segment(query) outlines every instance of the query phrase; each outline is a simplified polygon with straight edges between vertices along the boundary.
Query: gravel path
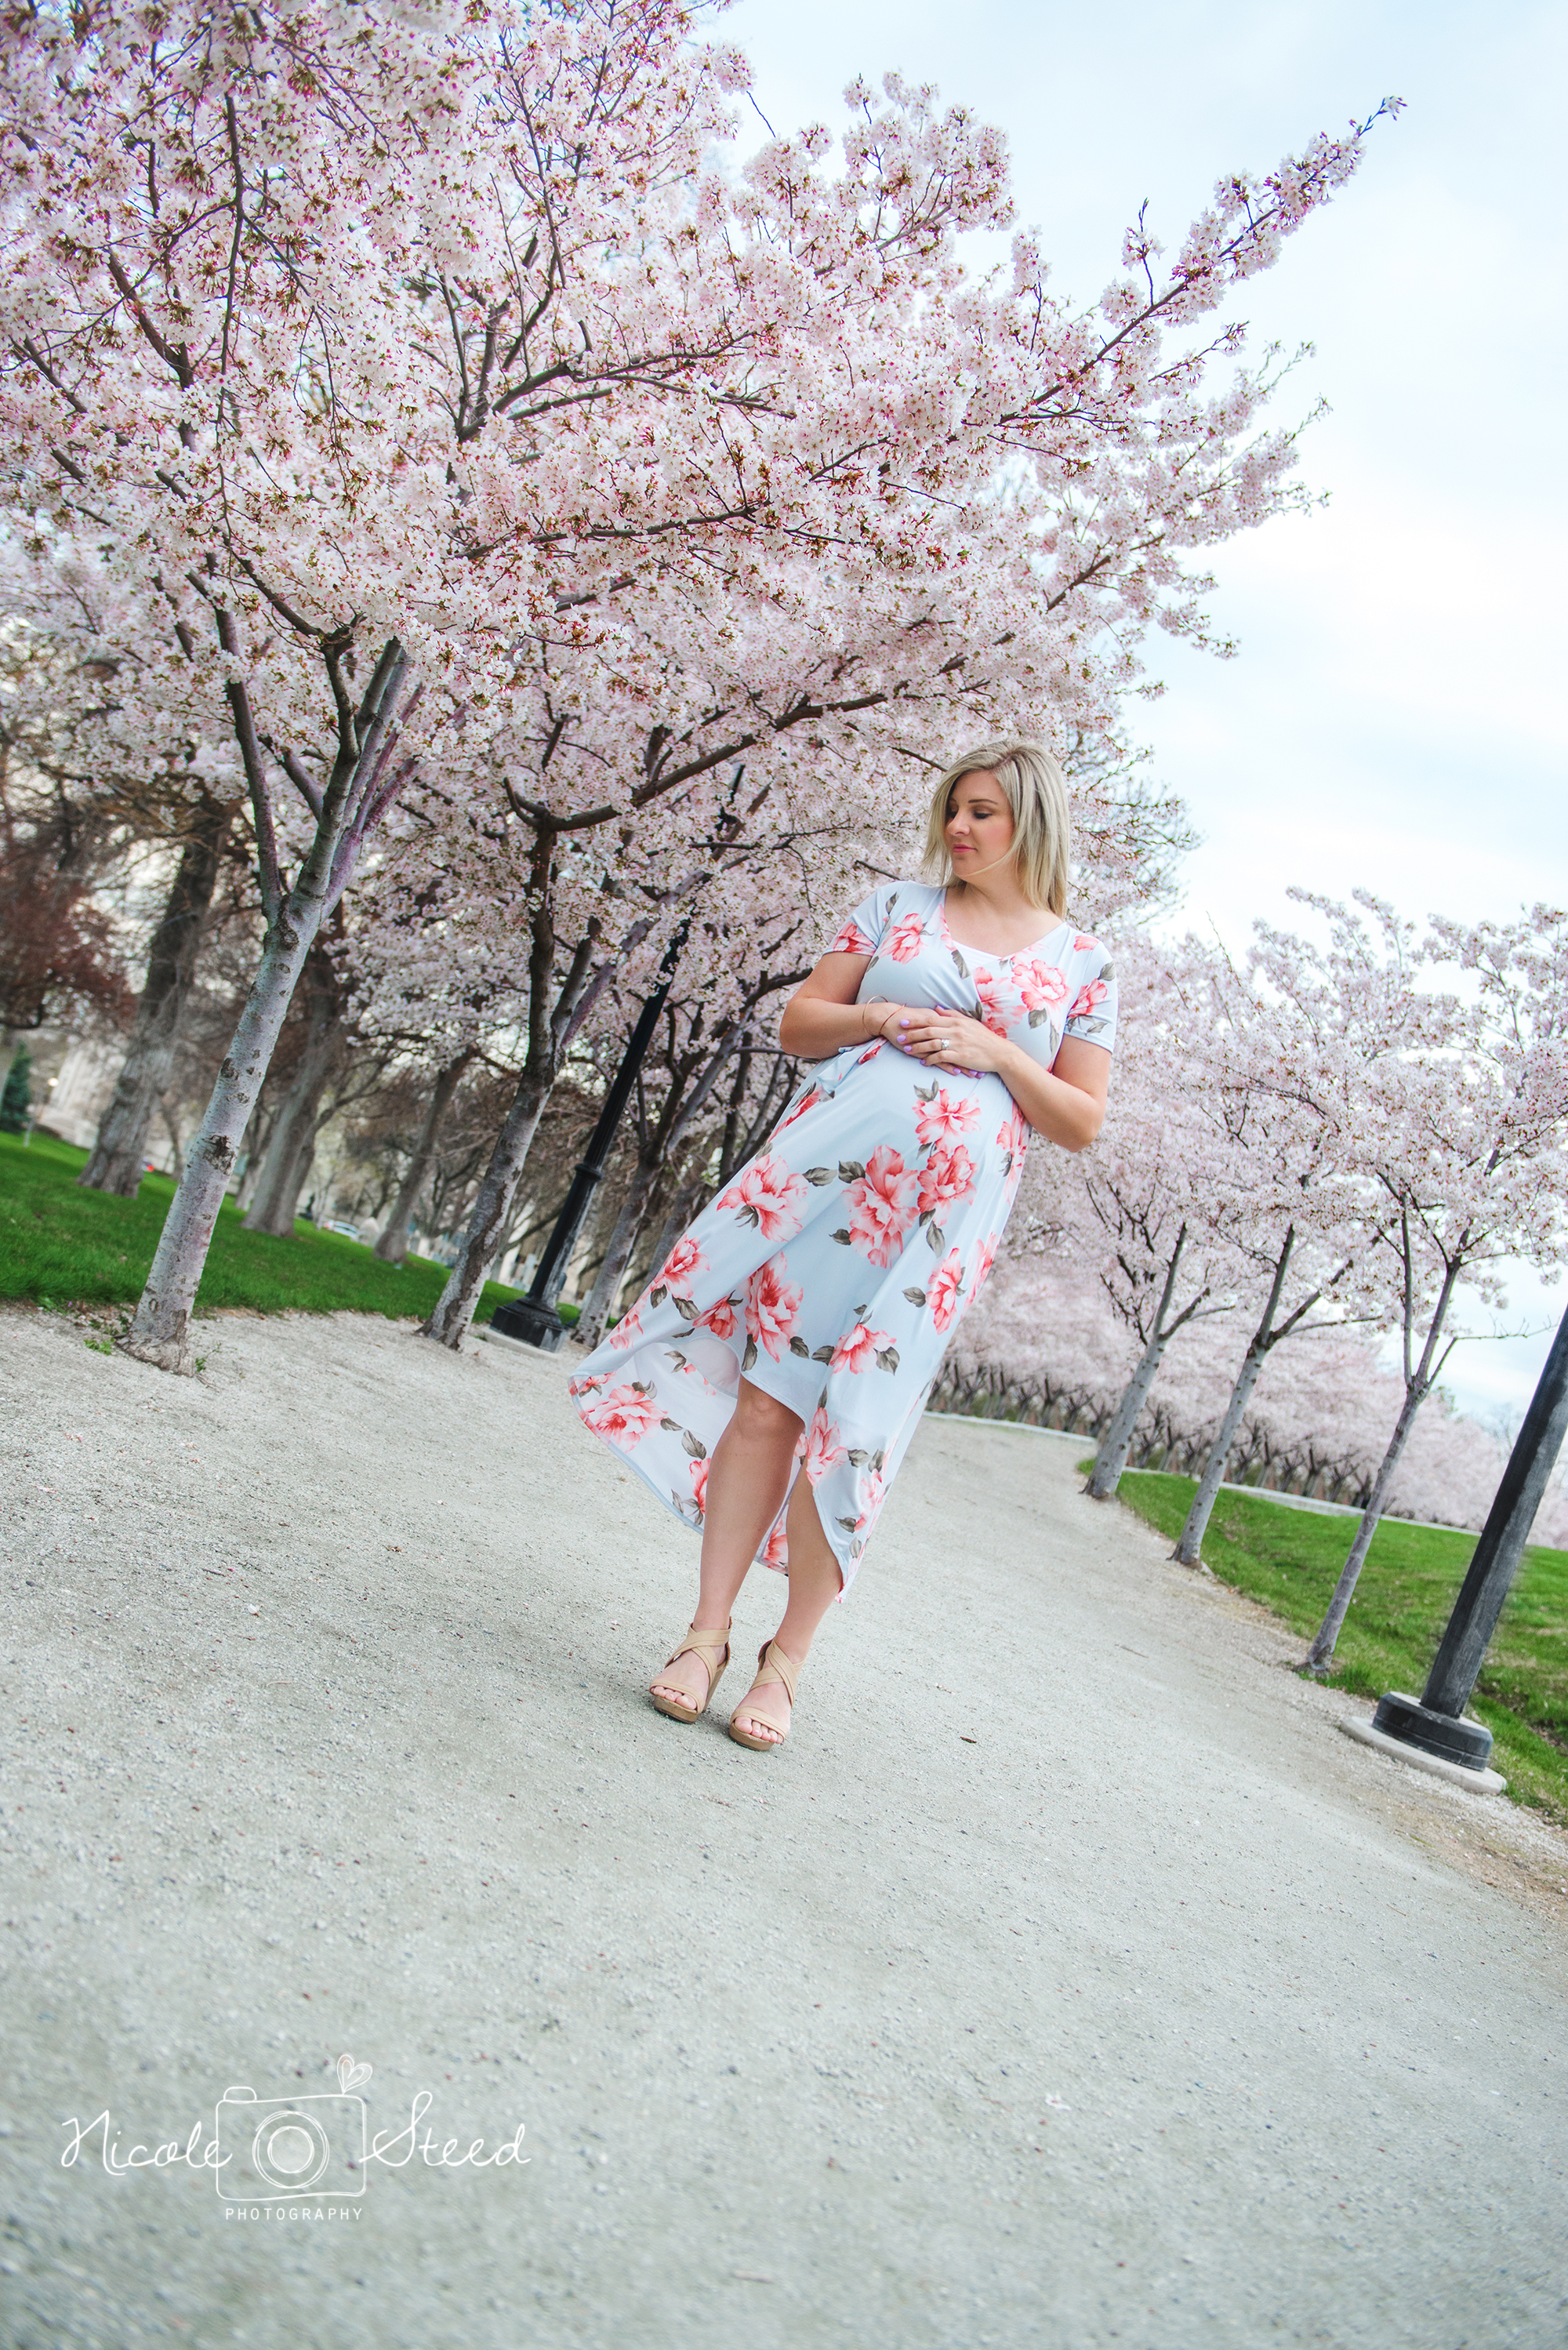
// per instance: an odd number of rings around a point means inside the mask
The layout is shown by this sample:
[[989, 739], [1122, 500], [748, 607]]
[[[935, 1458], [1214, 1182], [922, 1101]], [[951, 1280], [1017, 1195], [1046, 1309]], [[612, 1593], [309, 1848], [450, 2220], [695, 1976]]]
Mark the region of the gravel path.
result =
[[[1261, 1611], [1169, 1564], [1148, 1529], [1078, 1494], [1072, 1443], [973, 1422], [922, 1426], [852, 1602], [824, 1627], [786, 1752], [766, 1758], [655, 1716], [640, 1688], [687, 1618], [695, 1547], [576, 1425], [559, 1362], [482, 1344], [460, 1360], [374, 1318], [219, 1318], [203, 1378], [182, 1383], [88, 1348], [66, 1319], [0, 1314], [6, 1630], [4, 2342], [18, 2350], [238, 2343], [272, 2350], [519, 2350], [519, 2345], [1542, 2345], [1568, 2339], [1563, 2209], [1568, 1838], [1358, 1749], [1334, 1730], [1348, 1703], [1283, 1671], [1296, 1646]], [[345, 2169], [357, 2108], [314, 2106], [274, 2164], [327, 2147], [321, 2186], [292, 2205], [235, 2204], [189, 2162], [106, 2173], [99, 2143], [204, 2148], [226, 2086], [276, 2101], [337, 2096], [342, 2054], [369, 2066], [369, 2124], [391, 2138], [427, 2092], [415, 2160]], [[741, 1646], [772, 1628], [778, 1588], [759, 1573], [741, 1598]], [[525, 2165], [457, 2165], [471, 2144], [518, 2145]], [[107, 2110], [72, 2167], [61, 2148]]]

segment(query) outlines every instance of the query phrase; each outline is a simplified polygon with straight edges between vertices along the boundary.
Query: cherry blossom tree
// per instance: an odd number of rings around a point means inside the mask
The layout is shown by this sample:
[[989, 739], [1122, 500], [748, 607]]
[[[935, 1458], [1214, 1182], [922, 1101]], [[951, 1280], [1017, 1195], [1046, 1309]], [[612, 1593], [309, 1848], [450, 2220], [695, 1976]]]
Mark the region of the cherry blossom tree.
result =
[[659, 466], [680, 440], [659, 395], [712, 378], [701, 330], [717, 324], [728, 353], [744, 339], [677, 290], [679, 240], [708, 137], [722, 129], [730, 64], [691, 46], [679, 8], [576, 9], [537, 17], [317, 4], [218, 16], [199, 9], [7, 19], [2, 46], [13, 212], [3, 251], [6, 420], [23, 455], [13, 493], [43, 556], [83, 583], [78, 631], [122, 659], [119, 733], [146, 745], [193, 733], [207, 745], [202, 779], [249, 790], [267, 934], [254, 988], [192, 1154], [128, 1343], [152, 1360], [184, 1365], [187, 1319], [213, 1224], [270, 1052], [311, 943], [422, 752], [437, 757], [497, 638], [585, 586], [584, 542], [599, 547], [602, 577], [707, 507], [691, 465]]
[[1379, 1229], [1399, 1334], [1403, 1399], [1344, 1569], [1306, 1662], [1326, 1669], [1414, 1424], [1462, 1334], [1449, 1334], [1449, 1318], [1460, 1283], [1494, 1305], [1502, 1297], [1504, 1267], [1516, 1259], [1554, 1274], [1568, 1255], [1568, 914], [1539, 905], [1512, 925], [1434, 922], [1430, 952], [1453, 966], [1473, 992], [1469, 1003], [1439, 997], [1447, 1032], [1369, 1073], [1356, 1123], [1359, 1166], [1381, 1201]]
[[[1355, 168], [1365, 124], [1258, 179], [1229, 180], [1168, 271], [1140, 223], [1120, 278], [1088, 321], [1053, 304], [1027, 242], [1004, 288], [965, 285], [953, 238], [1008, 213], [999, 143], [889, 82], [885, 107], [857, 86], [842, 173], [824, 172], [825, 133], [773, 144], [731, 189], [710, 155], [741, 67], [696, 45], [678, 5], [396, 9], [316, 0], [296, 8], [13, 16], [0, 28], [13, 203], [0, 283], [15, 525], [43, 563], [73, 576], [78, 635], [124, 660], [113, 727], [146, 750], [196, 740], [192, 782], [250, 801], [266, 933], [254, 985], [193, 1146], [128, 1343], [151, 1361], [187, 1364], [189, 1313], [217, 1210], [299, 972], [373, 837], [421, 774], [464, 792], [493, 758], [518, 641], [563, 615], [636, 613], [649, 642], [708, 603], [820, 605], [825, 575], [842, 608], [859, 606], [868, 579], [940, 570], [936, 519], [966, 504], [971, 592], [955, 574], [940, 613], [912, 595], [898, 618], [906, 645], [941, 635], [954, 674], [992, 660], [1021, 686], [1017, 622], [1049, 615], [1054, 652], [1027, 681], [1102, 717], [1135, 671], [1137, 636], [1151, 621], [1199, 636], [1204, 583], [1186, 556], [1290, 502], [1291, 435], [1251, 435], [1274, 377], [1269, 363], [1205, 394], [1205, 370], [1237, 348], [1234, 327], [1203, 348], [1168, 345], [1254, 273]], [[553, 852], [578, 815], [540, 795], [534, 887], [549, 935], [535, 957], [529, 1052], [555, 1065], [593, 981], [591, 960], [554, 991]], [[876, 674], [835, 688], [834, 707], [883, 707], [902, 690], [884, 598]], [[483, 1212], [492, 1232], [532, 1126], [523, 1099]], [[998, 473], [1011, 452], [1044, 501], [1023, 529]], [[476, 1242], [442, 1331], [456, 1342], [483, 1251]], [[749, 729], [730, 716], [708, 748], [721, 764]]]
[[1239, 1367], [1173, 1556], [1187, 1565], [1200, 1563], [1202, 1540], [1254, 1387], [1278, 1347], [1338, 1322], [1379, 1320], [1386, 1303], [1366, 1263], [1377, 1238], [1381, 1202], [1366, 1187], [1356, 1156], [1355, 1106], [1374, 1067], [1430, 1029], [1431, 1009], [1418, 993], [1412, 935], [1386, 906], [1367, 899], [1358, 912], [1294, 893], [1328, 920], [1331, 939], [1324, 951], [1262, 924], [1244, 972], [1221, 954], [1209, 958], [1191, 1032], [1197, 1049], [1193, 1076], [1200, 1116], [1210, 1122], [1233, 1191], [1226, 1226], [1232, 1245], [1263, 1290], [1262, 1308]]
[[1117, 952], [1121, 1043], [1106, 1123], [1095, 1146], [1064, 1177], [1065, 1226], [1093, 1264], [1113, 1311], [1137, 1342], [1137, 1354], [1101, 1438], [1087, 1492], [1100, 1501], [1113, 1496], [1127, 1460], [1135, 1429], [1173, 1338], [1199, 1321], [1234, 1310], [1238, 1265], [1226, 1229], [1232, 1195], [1215, 1128], [1196, 1098], [1200, 1089], [1183, 1083], [1173, 1091], [1173, 1072], [1188, 1069], [1196, 1051], [1192, 1017], [1201, 1004], [1207, 957], [1191, 941], [1167, 955], [1136, 934], [1124, 937]]

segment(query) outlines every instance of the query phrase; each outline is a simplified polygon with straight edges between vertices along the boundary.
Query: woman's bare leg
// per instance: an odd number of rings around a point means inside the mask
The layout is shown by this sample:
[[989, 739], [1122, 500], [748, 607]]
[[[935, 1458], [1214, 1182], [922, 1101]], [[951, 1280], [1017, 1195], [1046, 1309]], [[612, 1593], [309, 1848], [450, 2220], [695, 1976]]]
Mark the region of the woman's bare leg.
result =
[[[743, 1378], [740, 1381], [734, 1414], [711, 1456], [706, 1494], [699, 1596], [692, 1621], [699, 1628], [722, 1629], [730, 1621], [733, 1602], [784, 1499], [803, 1420], [774, 1399]], [[701, 1701], [707, 1686], [706, 1669], [701, 1659], [689, 1651], [666, 1669], [652, 1685], [656, 1693], [672, 1695], [690, 1706]]]
[[[798, 1478], [791, 1497], [787, 1521], [789, 1586], [785, 1613], [774, 1637], [783, 1651], [798, 1668], [805, 1660], [823, 1616], [839, 1595], [843, 1584], [838, 1563], [825, 1537], [810, 1482], [803, 1475]], [[769, 1742], [780, 1742], [784, 1732], [750, 1714], [743, 1698], [733, 1717], [744, 1731]], [[763, 1683], [768, 1713], [787, 1719], [792, 1707], [783, 1683], [770, 1679]]]

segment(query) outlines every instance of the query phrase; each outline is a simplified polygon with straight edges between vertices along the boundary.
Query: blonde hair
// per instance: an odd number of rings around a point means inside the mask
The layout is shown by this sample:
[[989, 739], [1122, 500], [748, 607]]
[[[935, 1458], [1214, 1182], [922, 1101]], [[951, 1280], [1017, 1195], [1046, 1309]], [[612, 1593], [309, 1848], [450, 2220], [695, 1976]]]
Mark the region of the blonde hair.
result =
[[950, 797], [956, 785], [966, 776], [983, 773], [993, 776], [1012, 808], [1015, 828], [1011, 855], [1015, 858], [1019, 881], [1029, 901], [1064, 918], [1070, 876], [1071, 821], [1064, 773], [1055, 757], [1041, 743], [1024, 739], [991, 742], [970, 751], [948, 767], [936, 788], [930, 806], [924, 858], [924, 868], [946, 884], [955, 879], [944, 839]]

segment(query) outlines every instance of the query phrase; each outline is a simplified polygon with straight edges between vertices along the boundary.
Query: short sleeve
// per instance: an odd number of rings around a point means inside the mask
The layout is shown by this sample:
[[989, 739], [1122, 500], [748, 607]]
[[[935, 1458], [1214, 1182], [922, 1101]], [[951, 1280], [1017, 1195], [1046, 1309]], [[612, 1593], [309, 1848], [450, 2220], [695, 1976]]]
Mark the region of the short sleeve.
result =
[[1111, 1051], [1114, 1046], [1117, 1019], [1117, 992], [1115, 965], [1108, 951], [1096, 941], [1083, 941], [1092, 951], [1080, 967], [1081, 976], [1064, 1026], [1064, 1035], [1093, 1043]]
[[887, 928], [888, 890], [883, 887], [875, 891], [848, 915], [823, 952], [875, 955]]

